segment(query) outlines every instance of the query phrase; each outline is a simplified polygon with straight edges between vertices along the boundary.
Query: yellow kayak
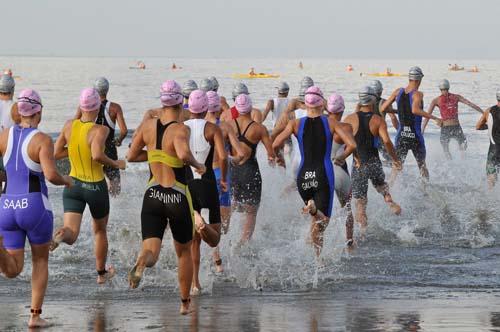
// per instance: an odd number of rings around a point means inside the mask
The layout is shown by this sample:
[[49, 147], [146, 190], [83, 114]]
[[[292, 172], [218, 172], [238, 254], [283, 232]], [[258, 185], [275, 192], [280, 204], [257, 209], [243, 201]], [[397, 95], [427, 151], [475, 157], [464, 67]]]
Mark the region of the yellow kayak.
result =
[[385, 73], [381, 72], [383, 73], [369, 73], [365, 74], [365, 75], [377, 77], [395, 77], [408, 76], [400, 73]]
[[233, 76], [234, 78], [243, 79], [260, 79], [279, 78], [280, 76], [281, 75], [271, 74], [260, 73], [252, 75], [248, 74], [234, 74]]

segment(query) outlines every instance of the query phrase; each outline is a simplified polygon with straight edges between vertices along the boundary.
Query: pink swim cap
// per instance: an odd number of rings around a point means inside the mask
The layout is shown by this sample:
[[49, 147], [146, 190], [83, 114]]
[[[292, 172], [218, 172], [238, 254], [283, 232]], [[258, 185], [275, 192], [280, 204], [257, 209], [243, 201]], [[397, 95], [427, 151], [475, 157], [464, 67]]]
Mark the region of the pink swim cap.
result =
[[313, 87], [308, 88], [305, 95], [305, 102], [306, 106], [313, 107], [317, 107], [323, 105], [324, 101], [323, 94], [319, 87], [315, 86], [311, 86]]
[[81, 110], [87, 112], [98, 110], [101, 104], [100, 96], [99, 95], [97, 91], [93, 88], [87, 88], [83, 90], [82, 91], [80, 95], [80, 101], [79, 105]]
[[41, 111], [43, 106], [42, 107], [41, 99], [38, 93], [31, 89], [26, 89], [21, 91], [18, 97], [17, 108], [18, 106], [18, 113], [24, 116], [31, 116]]
[[238, 112], [238, 113], [242, 114], [246, 114], [252, 111], [252, 102], [249, 96], [245, 94], [241, 94], [236, 97], [235, 101], [235, 105]]
[[209, 100], [206, 94], [203, 90], [194, 90], [190, 95], [188, 100], [188, 104], [189, 110], [192, 113], [197, 113], [195, 114], [203, 113], [208, 111]]
[[178, 105], [182, 103], [184, 98], [182, 94], [182, 89], [180, 85], [176, 81], [172, 80], [166, 80], [162, 85], [160, 91], [161, 95], [160, 96], [160, 100], [163, 106], [167, 107], [172, 106]]
[[221, 110], [221, 99], [217, 92], [213, 91], [209, 91], [206, 93], [208, 100], [208, 112], [217, 112]]
[[327, 105], [327, 111], [330, 113], [341, 113], [345, 110], [345, 106], [343, 97], [340, 94], [334, 93], [329, 97]]

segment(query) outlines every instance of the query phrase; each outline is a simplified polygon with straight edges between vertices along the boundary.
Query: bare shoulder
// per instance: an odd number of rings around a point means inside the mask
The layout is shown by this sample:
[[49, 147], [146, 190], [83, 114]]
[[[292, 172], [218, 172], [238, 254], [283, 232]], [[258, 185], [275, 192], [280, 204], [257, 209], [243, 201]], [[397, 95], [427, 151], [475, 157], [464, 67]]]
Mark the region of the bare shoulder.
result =
[[117, 103], [114, 102], [110, 102], [110, 112], [116, 113], [117, 112], [121, 112], [122, 110], [121, 105]]
[[109, 128], [103, 125], [101, 125], [95, 124], [91, 129], [91, 131], [95, 131], [93, 132], [100, 135], [107, 135], [109, 132]]
[[35, 141], [41, 144], [47, 144], [48, 142], [52, 143], [53, 142], [52, 137], [45, 133], [40, 131], [38, 131], [33, 137], [33, 141]]
[[356, 113], [352, 113], [348, 115], [343, 119], [343, 122], [351, 124], [353, 122], [354, 118], [358, 118], [357, 117]]

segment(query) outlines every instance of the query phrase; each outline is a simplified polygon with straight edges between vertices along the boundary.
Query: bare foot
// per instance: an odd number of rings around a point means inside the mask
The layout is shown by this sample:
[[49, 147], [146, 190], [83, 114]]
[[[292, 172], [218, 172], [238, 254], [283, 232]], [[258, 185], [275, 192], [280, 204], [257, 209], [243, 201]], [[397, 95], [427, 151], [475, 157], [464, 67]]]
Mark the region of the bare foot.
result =
[[63, 240], [64, 231], [63, 230], [59, 230], [55, 235], [50, 244], [49, 249], [51, 252], [58, 248], [58, 247]]
[[141, 267], [137, 265], [135, 265], [130, 271], [128, 274], [128, 278], [130, 287], [133, 289], [137, 288], [139, 285], [144, 271], [144, 267]]
[[402, 210], [401, 209], [401, 208], [397, 203], [393, 202], [389, 202], [389, 206], [393, 214], [394, 213], [396, 215], [400, 215]]
[[309, 200], [306, 206], [302, 209], [303, 214], [309, 214], [314, 215], [318, 212], [317, 211], [314, 200]]
[[38, 315], [34, 316], [32, 315], [30, 318], [30, 319], [28, 324], [29, 328], [43, 328], [51, 326], [51, 324], [45, 320], [43, 319]]
[[190, 307], [191, 300], [189, 299], [185, 300], [182, 300], [180, 308], [180, 314], [183, 315], [187, 315], [195, 311]]
[[219, 274], [224, 272], [224, 269], [222, 263], [222, 259], [217, 259], [219, 260], [215, 260], [215, 267], [216, 273], [220, 273]]
[[98, 275], [97, 279], [97, 283], [99, 284], [103, 284], [112, 279], [114, 276], [116, 272], [113, 266], [109, 266], [107, 269], [106, 273], [103, 275]]
[[199, 287], [193, 286], [191, 289], [190, 295], [193, 296], [197, 296], [201, 295], [201, 287]]

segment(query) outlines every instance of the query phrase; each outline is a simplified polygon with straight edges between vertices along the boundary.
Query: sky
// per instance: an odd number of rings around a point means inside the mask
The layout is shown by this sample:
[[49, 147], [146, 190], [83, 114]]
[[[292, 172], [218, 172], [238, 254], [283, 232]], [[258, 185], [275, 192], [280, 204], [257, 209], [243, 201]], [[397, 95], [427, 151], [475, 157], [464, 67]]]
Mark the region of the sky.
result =
[[118, 0], [88, 0], [84, 1], [52, 0], [0, 0], [0, 20], [3, 32], [0, 36], [0, 55], [106, 56], [162, 56], [196, 58], [272, 57], [293, 58], [353, 58], [498, 59], [500, 55], [500, 0], [494, 0], [287, 0], [144, 0], [140, 1]]

